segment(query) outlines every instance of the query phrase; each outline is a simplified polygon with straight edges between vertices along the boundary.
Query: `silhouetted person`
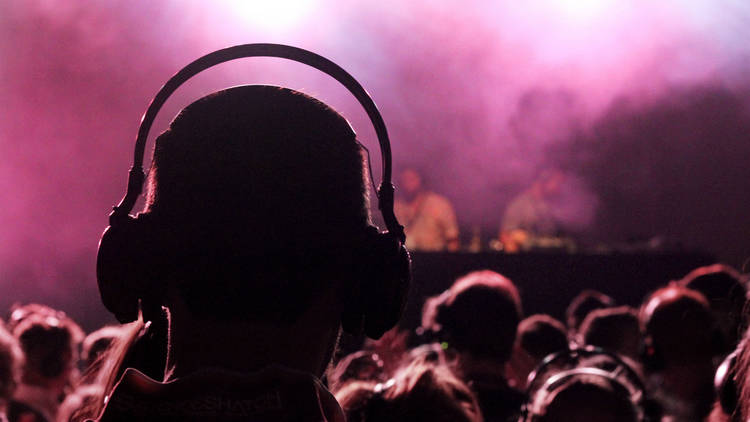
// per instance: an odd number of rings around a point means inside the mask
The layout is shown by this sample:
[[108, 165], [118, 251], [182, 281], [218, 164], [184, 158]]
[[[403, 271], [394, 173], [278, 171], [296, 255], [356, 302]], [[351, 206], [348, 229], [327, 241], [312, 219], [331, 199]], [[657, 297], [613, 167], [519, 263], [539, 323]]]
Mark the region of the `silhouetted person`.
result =
[[437, 365], [417, 363], [400, 370], [395, 377], [384, 383], [371, 383], [356, 381], [343, 388], [337, 395], [346, 413], [347, 422], [479, 422], [483, 420], [475, 397], [466, 385], [452, 374], [448, 368]]
[[525, 388], [528, 375], [541, 363], [544, 358], [551, 354], [568, 349], [567, 333], [565, 327], [561, 322], [546, 314], [536, 314], [526, 318], [519, 323], [517, 336], [511, 360], [508, 369], [518, 388]]
[[653, 293], [641, 308], [639, 317], [644, 343], [643, 354], [641, 358], [653, 398], [659, 401], [664, 410], [664, 414], [679, 420], [702, 420], [710, 411], [714, 398], [714, 389], [713, 384], [718, 331], [707, 301], [699, 292], [685, 288], [674, 283]]
[[747, 325], [746, 316], [743, 311], [747, 299], [746, 278], [729, 266], [721, 264], [715, 264], [698, 268], [692, 271], [679, 282], [682, 286], [699, 291], [706, 297], [719, 327], [723, 335], [727, 353], [734, 348], [744, 332]]
[[581, 346], [589, 345], [601, 348], [636, 361], [640, 358], [641, 336], [637, 310], [627, 306], [620, 307], [597, 309], [590, 312], [581, 325], [578, 335], [578, 341]]
[[400, 222], [404, 224], [407, 237], [407, 246], [412, 250], [434, 251], [447, 250], [454, 251], [459, 248], [459, 231], [457, 221], [453, 207], [447, 198], [425, 188], [420, 175], [415, 169], [407, 168], [399, 174], [400, 197], [396, 200], [395, 211]]
[[532, 249], [538, 246], [543, 246], [543, 240], [557, 237], [560, 233], [560, 223], [554, 214], [550, 199], [559, 194], [565, 176], [559, 170], [545, 170], [529, 188], [511, 200], [503, 215], [499, 235], [504, 251], [511, 253]]
[[595, 290], [586, 289], [572, 299], [565, 312], [565, 321], [567, 326], [569, 339], [574, 341], [581, 324], [589, 313], [594, 310], [599, 309], [614, 307], [615, 303], [614, 299], [609, 296]]
[[62, 319], [43, 313], [32, 313], [16, 324], [12, 333], [18, 341], [24, 357], [21, 373], [20, 382], [14, 392], [9, 414], [11, 421], [55, 421], [58, 408], [62, 400], [77, 377], [78, 348], [83, 335], [79, 327], [67, 318]]
[[494, 271], [484, 270], [470, 273], [456, 281], [452, 287], [439, 296], [428, 300], [423, 311], [423, 329], [435, 332], [439, 339], [457, 355], [457, 372], [469, 385], [477, 395], [484, 416], [487, 421], [503, 421], [516, 419], [525, 397], [522, 393], [509, 385], [505, 367], [511, 356], [516, 336], [517, 328], [522, 316], [520, 297], [514, 284], [508, 279]]
[[4, 422], [8, 421], [7, 415], [11, 399], [20, 380], [20, 367], [23, 363], [23, 355], [17, 341], [4, 327], [0, 326], [0, 421]]
[[637, 406], [631, 400], [628, 392], [625, 388], [605, 377], [580, 375], [576, 375], [559, 387], [548, 392], [544, 392], [538, 400], [536, 413], [528, 418], [527, 422], [640, 422]]
[[343, 415], [335, 400], [319, 380], [331, 359], [345, 313], [362, 310], [352, 291], [358, 286], [372, 236], [363, 153], [348, 122], [328, 106], [304, 94], [284, 88], [265, 86], [240, 86], [211, 94], [186, 107], [156, 141], [145, 209], [135, 220], [155, 245], [153, 292], [144, 308], [163, 306], [169, 310], [169, 344], [167, 370], [163, 379], [151, 379], [133, 370], [126, 371], [107, 404], [101, 421], [139, 420], [288, 421], [342, 421]]

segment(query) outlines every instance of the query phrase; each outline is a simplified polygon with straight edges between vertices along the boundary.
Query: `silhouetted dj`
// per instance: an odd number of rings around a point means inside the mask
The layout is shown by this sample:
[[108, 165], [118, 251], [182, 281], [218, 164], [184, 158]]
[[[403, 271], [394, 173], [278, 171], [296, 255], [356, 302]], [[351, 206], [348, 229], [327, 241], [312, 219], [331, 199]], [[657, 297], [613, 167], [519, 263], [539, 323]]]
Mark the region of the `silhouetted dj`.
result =
[[557, 170], [545, 170], [530, 187], [512, 200], [506, 209], [502, 221], [499, 236], [504, 251], [512, 253], [516, 252], [554, 244], [553, 240], [558, 238], [560, 231], [560, 223], [555, 216], [550, 200], [560, 193], [561, 186], [565, 177], [563, 173]]

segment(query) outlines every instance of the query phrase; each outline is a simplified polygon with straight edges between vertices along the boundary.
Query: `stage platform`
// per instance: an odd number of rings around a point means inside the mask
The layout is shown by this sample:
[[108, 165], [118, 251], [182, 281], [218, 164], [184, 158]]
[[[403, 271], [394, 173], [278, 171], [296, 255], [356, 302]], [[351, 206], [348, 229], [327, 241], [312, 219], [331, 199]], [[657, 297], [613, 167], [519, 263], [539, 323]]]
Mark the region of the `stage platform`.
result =
[[415, 328], [419, 324], [422, 306], [426, 298], [438, 294], [450, 286], [457, 277], [478, 269], [491, 269], [509, 277], [518, 287], [522, 298], [524, 314], [547, 313], [559, 318], [563, 317], [566, 306], [574, 296], [584, 289], [595, 289], [612, 296], [621, 304], [638, 306], [647, 294], [671, 280], [679, 279], [696, 267], [714, 263], [716, 258], [704, 253], [669, 252], [588, 254], [540, 253], [507, 254], [495, 252], [470, 253], [466, 252], [449, 253], [445, 252], [412, 252], [414, 280], [407, 309], [402, 322], [402, 327]]

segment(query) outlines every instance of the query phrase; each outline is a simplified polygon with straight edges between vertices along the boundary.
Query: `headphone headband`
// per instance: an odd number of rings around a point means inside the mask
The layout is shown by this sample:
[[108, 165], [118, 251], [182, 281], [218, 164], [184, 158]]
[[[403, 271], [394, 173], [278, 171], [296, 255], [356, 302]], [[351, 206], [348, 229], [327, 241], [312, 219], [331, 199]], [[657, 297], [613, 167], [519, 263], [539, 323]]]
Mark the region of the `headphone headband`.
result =
[[110, 215], [110, 225], [115, 225], [129, 215], [142, 191], [145, 176], [142, 168], [146, 142], [155, 117], [163, 105], [176, 89], [196, 74], [221, 63], [245, 57], [273, 57], [282, 58], [308, 65], [325, 73], [337, 80], [353, 94], [365, 110], [375, 129], [380, 146], [382, 161], [382, 172], [381, 183], [377, 191], [378, 205], [388, 231], [403, 243], [405, 240], [404, 227], [398, 223], [393, 210], [394, 198], [394, 187], [392, 183], [392, 162], [390, 144], [386, 126], [378, 109], [371, 97], [355, 78], [335, 63], [319, 55], [304, 49], [278, 44], [259, 43], [233, 46], [212, 52], [190, 63], [169, 79], [154, 97], [142, 118], [136, 140], [133, 163], [130, 169], [126, 194]]

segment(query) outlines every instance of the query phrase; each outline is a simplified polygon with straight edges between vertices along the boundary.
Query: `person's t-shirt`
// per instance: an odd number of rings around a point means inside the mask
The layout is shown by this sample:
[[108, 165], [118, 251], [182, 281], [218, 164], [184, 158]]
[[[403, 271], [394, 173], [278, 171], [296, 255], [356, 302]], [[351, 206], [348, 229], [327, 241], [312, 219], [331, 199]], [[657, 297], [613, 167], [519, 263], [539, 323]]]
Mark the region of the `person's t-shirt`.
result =
[[268, 367], [256, 373], [245, 374], [218, 369], [206, 369], [172, 381], [163, 383], [155, 381], [134, 369], [127, 370], [107, 401], [105, 410], [98, 420], [102, 422], [146, 421], [162, 421], [271, 422], [341, 422], [345, 420], [341, 409], [332, 395], [314, 375], [279, 367]]

